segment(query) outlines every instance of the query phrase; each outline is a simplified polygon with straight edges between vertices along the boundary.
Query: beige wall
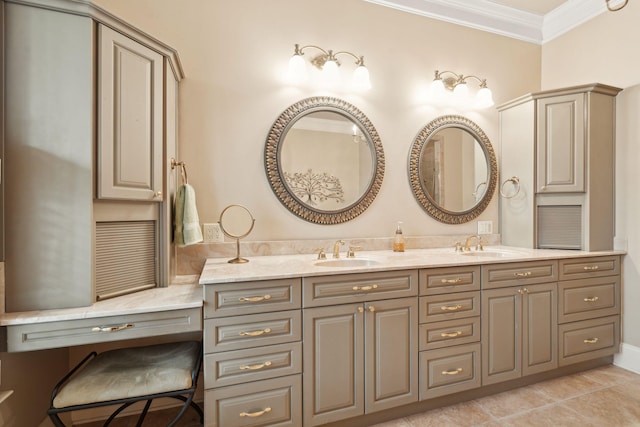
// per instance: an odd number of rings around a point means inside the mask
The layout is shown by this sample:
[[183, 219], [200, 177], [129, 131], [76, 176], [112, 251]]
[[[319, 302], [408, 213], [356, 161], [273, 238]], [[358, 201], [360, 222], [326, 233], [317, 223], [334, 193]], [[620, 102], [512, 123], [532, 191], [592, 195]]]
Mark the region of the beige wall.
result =
[[594, 82], [600, 82], [625, 89], [617, 96], [616, 153], [616, 238], [628, 244], [628, 254], [624, 260], [623, 320], [623, 342], [640, 348], [640, 329], [633, 326], [640, 324], [640, 313], [636, 308], [640, 298], [640, 225], [638, 213], [640, 209], [639, 173], [640, 155], [640, 85], [640, 60], [637, 43], [640, 38], [640, 3], [631, 1], [621, 12], [603, 14], [566, 34], [544, 45], [542, 49], [542, 83], [543, 89]]
[[[463, 234], [476, 232], [476, 223], [454, 226], [441, 224], [430, 218], [415, 201], [408, 182], [407, 157], [413, 139], [421, 128], [438, 115], [452, 112], [423, 105], [416, 97], [433, 78], [434, 69], [478, 75], [487, 79], [497, 104], [539, 88], [540, 46], [396, 11], [360, 0], [186, 0], [97, 0], [102, 6], [176, 48], [179, 52], [187, 76], [180, 86], [180, 157], [187, 162], [190, 182], [196, 189], [200, 222], [216, 221], [225, 206], [232, 203], [244, 204], [254, 213], [257, 225], [247, 240], [371, 237], [391, 237], [396, 220], [404, 221], [405, 234], [413, 235]], [[337, 96], [352, 103], [366, 114], [378, 131], [385, 151], [386, 171], [381, 190], [369, 210], [354, 220], [342, 225], [324, 226], [308, 223], [295, 216], [279, 203], [269, 186], [264, 172], [263, 157], [265, 140], [271, 124], [285, 108], [303, 98], [321, 94]], [[282, 77], [296, 42], [362, 54], [371, 73], [373, 89], [362, 95], [339, 92], [325, 92], [288, 86]], [[491, 109], [480, 114], [467, 114], [481, 126], [499, 151], [497, 110]], [[496, 197], [479, 220], [493, 220], [497, 231], [498, 205]]]

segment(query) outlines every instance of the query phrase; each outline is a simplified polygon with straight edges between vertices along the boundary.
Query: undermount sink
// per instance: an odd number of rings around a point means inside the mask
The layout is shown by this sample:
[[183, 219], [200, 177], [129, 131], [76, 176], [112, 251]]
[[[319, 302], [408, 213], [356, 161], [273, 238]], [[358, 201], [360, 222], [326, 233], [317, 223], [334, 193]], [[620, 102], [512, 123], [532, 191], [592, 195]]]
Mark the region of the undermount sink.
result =
[[342, 259], [337, 259], [321, 260], [314, 263], [314, 265], [318, 266], [327, 267], [349, 267], [368, 266], [379, 265], [380, 263], [379, 261], [365, 258], [344, 258]]
[[478, 251], [464, 252], [461, 254], [465, 256], [480, 257], [509, 257], [517, 255], [512, 252], [508, 251], [494, 250], [484, 251], [480, 251], [476, 250]]

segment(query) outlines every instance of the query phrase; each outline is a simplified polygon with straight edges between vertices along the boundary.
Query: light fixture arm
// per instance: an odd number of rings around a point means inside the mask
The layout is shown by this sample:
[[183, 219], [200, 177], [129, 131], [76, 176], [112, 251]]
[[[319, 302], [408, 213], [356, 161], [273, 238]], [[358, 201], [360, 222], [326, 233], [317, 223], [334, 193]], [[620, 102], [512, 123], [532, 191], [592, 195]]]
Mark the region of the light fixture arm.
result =
[[[457, 84], [466, 83], [466, 79], [475, 79], [479, 84], [479, 88], [486, 88], [487, 84], [486, 80], [478, 77], [474, 75], [468, 75], [458, 74], [454, 72], [446, 70], [444, 71], [435, 70], [435, 80], [443, 80], [446, 84], [452, 88]], [[443, 74], [451, 74], [454, 78], [447, 82], [443, 78]]]
[[610, 5], [610, 0], [604, 0], [606, 1], [606, 5], [608, 10], [613, 12], [618, 11], [622, 9], [627, 5], [628, 1], [629, 0], [624, 0], [624, 2], [620, 5], [614, 8], [613, 9]]

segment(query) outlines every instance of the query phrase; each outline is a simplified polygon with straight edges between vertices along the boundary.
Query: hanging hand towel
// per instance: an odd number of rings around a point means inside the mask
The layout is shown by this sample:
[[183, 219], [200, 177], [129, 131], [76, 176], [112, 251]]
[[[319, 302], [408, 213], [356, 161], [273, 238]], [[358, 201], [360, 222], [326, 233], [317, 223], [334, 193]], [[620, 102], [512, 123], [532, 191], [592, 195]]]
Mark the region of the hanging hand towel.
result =
[[186, 184], [179, 187], [176, 197], [174, 220], [175, 231], [174, 234], [174, 241], [177, 246], [185, 246], [203, 241], [203, 238], [196, 206], [196, 200], [195, 191], [191, 185]]

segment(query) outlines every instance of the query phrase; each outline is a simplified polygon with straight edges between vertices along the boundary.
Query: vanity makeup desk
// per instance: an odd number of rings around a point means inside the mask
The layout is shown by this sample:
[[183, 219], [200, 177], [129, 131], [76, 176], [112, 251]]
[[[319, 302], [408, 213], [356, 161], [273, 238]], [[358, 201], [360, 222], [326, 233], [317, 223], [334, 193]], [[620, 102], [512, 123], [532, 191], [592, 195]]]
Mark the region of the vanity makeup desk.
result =
[[0, 324], [7, 333], [7, 351], [12, 352], [37, 350], [107, 342], [200, 331], [202, 327], [202, 286], [190, 284], [175, 284], [167, 287], [150, 289], [97, 302], [88, 307], [7, 313], [0, 316]]

